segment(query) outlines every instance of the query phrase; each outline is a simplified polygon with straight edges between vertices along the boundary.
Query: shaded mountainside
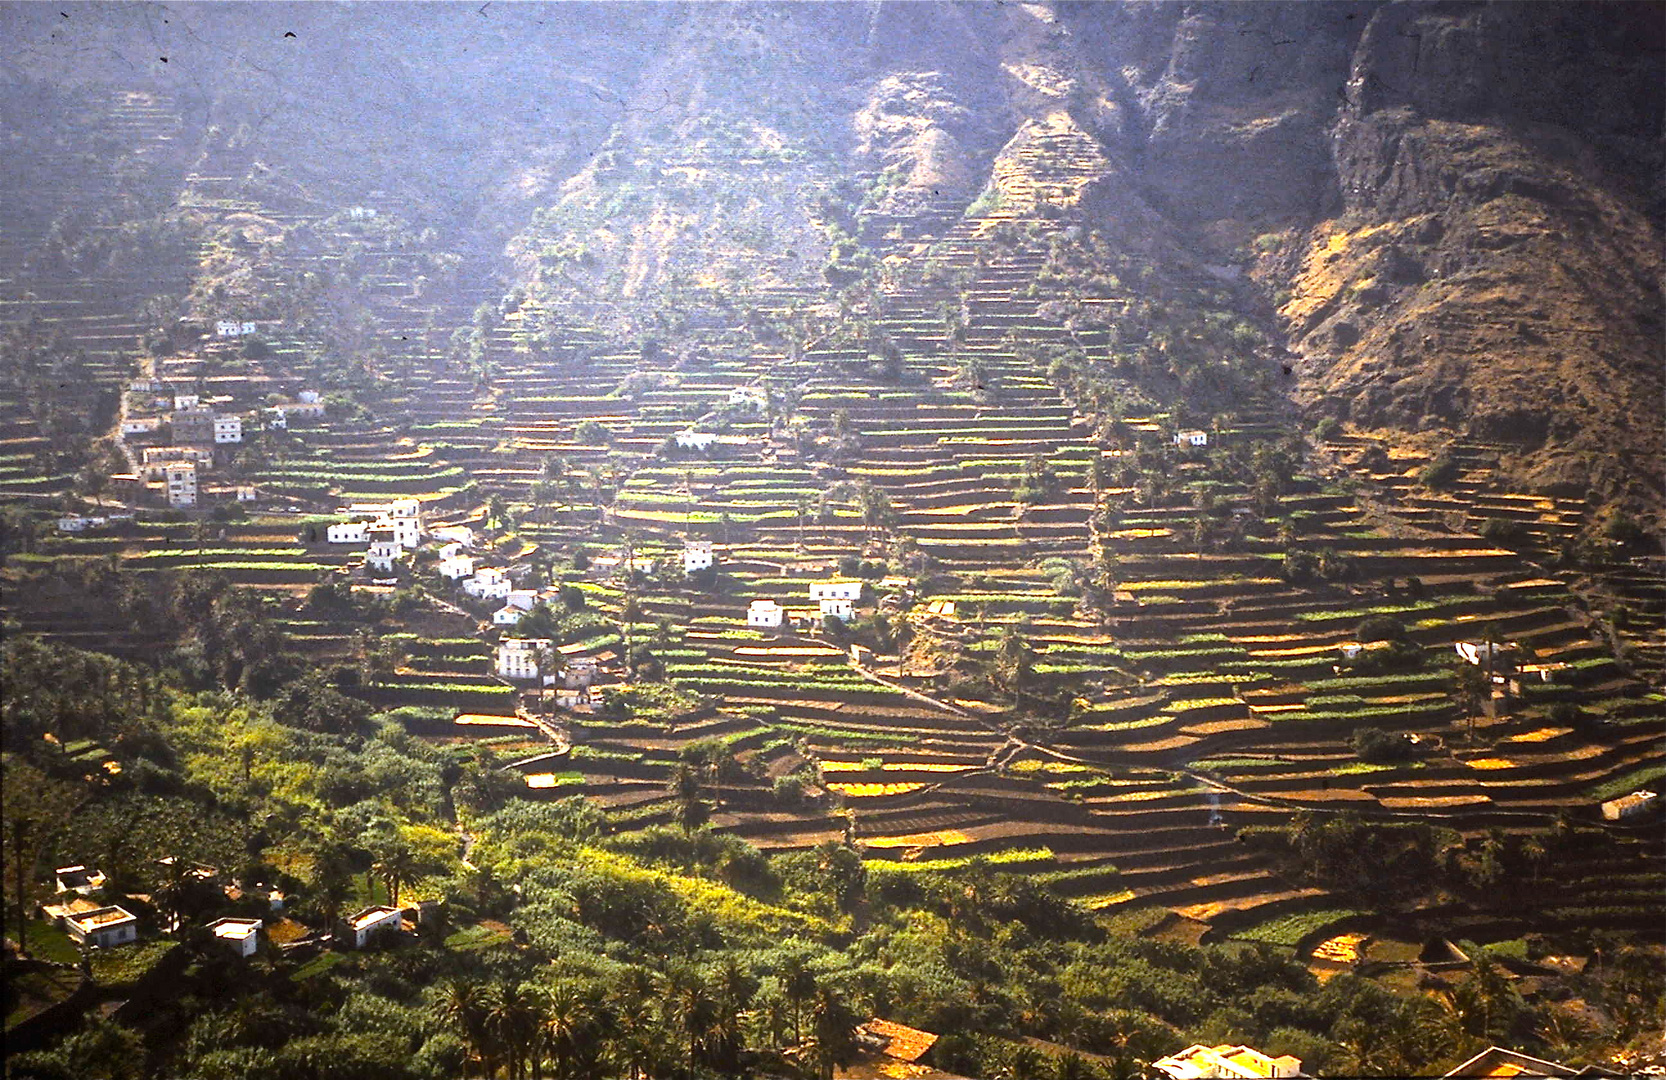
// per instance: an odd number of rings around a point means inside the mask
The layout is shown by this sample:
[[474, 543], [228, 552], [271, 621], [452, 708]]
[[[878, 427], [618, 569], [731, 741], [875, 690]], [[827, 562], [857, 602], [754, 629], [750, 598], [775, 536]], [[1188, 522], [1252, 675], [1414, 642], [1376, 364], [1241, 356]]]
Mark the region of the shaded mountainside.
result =
[[[1162, 280], [1214, 272], [1242, 314], [1289, 350], [1294, 400], [1314, 413], [1429, 447], [1463, 436], [1503, 443], [1510, 482], [1549, 492], [1593, 491], [1659, 513], [1666, 445], [1653, 409], [1662, 399], [1661, 255], [1662, 5], [1532, 4], [1305, 4], [743, 5], [583, 5], [475, 10], [394, 5], [11, 6], [0, 13], [16, 48], [5, 64], [13, 85], [124, 83], [166, 89], [185, 105], [181, 144], [235, 148], [241, 184], [286, 190], [316, 213], [376, 198], [512, 281], [567, 295], [643, 299], [692, 287], [740, 289], [890, 287], [862, 261], [899, 255], [915, 224], [1036, 196], [1034, 163], [1057, 151], [1069, 184], [1094, 183], [1086, 197], [1054, 200], [1071, 222], [1110, 230]], [[205, 151], [197, 172], [229, 160]], [[105, 213], [154, 215], [148, 204]]]

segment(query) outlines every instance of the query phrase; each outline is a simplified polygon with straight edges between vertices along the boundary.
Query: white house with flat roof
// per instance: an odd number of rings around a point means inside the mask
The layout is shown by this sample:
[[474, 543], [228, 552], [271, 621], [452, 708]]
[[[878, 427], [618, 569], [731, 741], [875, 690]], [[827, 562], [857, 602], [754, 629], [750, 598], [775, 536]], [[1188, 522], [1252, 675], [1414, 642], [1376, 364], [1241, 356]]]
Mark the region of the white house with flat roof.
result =
[[691, 573], [712, 567], [714, 563], [713, 545], [710, 541], [696, 540], [689, 540], [684, 543], [682, 559], [684, 573]]
[[263, 920], [227, 917], [216, 920], [206, 925], [217, 940], [239, 957], [246, 958], [254, 955], [258, 951], [259, 932], [263, 926]]
[[1196, 1044], [1177, 1053], [1153, 1062], [1151, 1067], [1158, 1072], [1175, 1080], [1267, 1080], [1271, 1078], [1302, 1078], [1301, 1059], [1288, 1055], [1272, 1057], [1246, 1046], [1223, 1045], [1211, 1047]]
[[369, 538], [368, 534], [369, 526], [366, 522], [343, 522], [329, 525], [326, 529], [326, 541], [333, 544], [355, 544], [368, 542]]
[[554, 656], [555, 648], [552, 639], [527, 639], [505, 638], [499, 642], [496, 658], [496, 671], [499, 676], [509, 679], [538, 679], [540, 674], [537, 654], [541, 651], [547, 651]]
[[1629, 819], [1644, 813], [1657, 803], [1658, 793], [1652, 791], [1642, 790], [1605, 802], [1601, 806], [1602, 815], [1605, 820], [1618, 821]]
[[831, 617], [848, 622], [854, 617], [854, 606], [851, 600], [842, 597], [828, 596], [818, 600], [818, 607], [820, 616], [825, 619]]
[[830, 580], [812, 583], [808, 588], [811, 601], [821, 601], [825, 599], [839, 599], [853, 601], [860, 600], [863, 585], [862, 581], [842, 580]]
[[356, 949], [363, 949], [377, 933], [398, 932], [403, 925], [399, 909], [383, 905], [373, 905], [362, 909], [347, 918], [343, 925], [344, 933], [339, 934], [340, 940]]
[[96, 869], [92, 869], [80, 864], [56, 868], [54, 875], [57, 891], [61, 893], [72, 892], [83, 896], [88, 895], [102, 888], [106, 882], [106, 875]]
[[242, 430], [243, 423], [241, 417], [234, 415], [217, 415], [213, 421], [213, 437], [216, 444], [242, 443]]
[[448, 558], [442, 558], [436, 565], [437, 572], [444, 578], [455, 581], [470, 577], [475, 571], [474, 559], [468, 556], [454, 555]]
[[676, 444], [679, 448], [703, 451], [708, 449], [718, 440], [717, 433], [689, 431], [678, 431], [675, 435]]
[[1180, 447], [1188, 446], [1193, 447], [1203, 447], [1208, 445], [1208, 432], [1198, 429], [1189, 429], [1176, 432], [1172, 437], [1173, 445]]
[[466, 594], [477, 599], [489, 599], [504, 600], [512, 590], [512, 584], [505, 570], [490, 567], [477, 569], [473, 576], [462, 581], [461, 588]]
[[379, 541], [371, 544], [365, 555], [366, 569], [380, 573], [392, 572], [405, 550], [400, 544], [389, 541]]
[[107, 948], [134, 941], [136, 937], [137, 918], [125, 909], [114, 905], [66, 915], [63, 921], [64, 929], [76, 943], [99, 948]]
[[748, 627], [769, 628], [780, 628], [786, 610], [772, 599], [753, 600], [749, 605], [747, 615], [747, 623]]
[[169, 506], [176, 508], [187, 508], [196, 506], [198, 493], [197, 468], [193, 463], [169, 463], [164, 469], [164, 475], [166, 495]]

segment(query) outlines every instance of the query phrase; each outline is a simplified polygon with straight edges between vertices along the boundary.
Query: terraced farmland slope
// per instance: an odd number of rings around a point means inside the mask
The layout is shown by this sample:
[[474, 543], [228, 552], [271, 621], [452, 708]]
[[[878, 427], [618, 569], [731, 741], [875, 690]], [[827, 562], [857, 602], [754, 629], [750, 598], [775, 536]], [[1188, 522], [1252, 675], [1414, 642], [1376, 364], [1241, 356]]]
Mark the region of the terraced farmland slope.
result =
[[[1330, 928], [1351, 905], [1328, 881], [1296, 878], [1256, 828], [1341, 815], [1433, 826], [1456, 854], [1569, 817], [1594, 824], [1598, 802], [1662, 776], [1662, 585], [1632, 517], [1566, 492], [1515, 490], [1501, 464], [1521, 448], [1475, 436], [1379, 439], [1375, 430], [1307, 422], [1297, 407], [1323, 340], [1304, 337], [1228, 256], [1251, 216], [1194, 238], [1113, 126], [1122, 104], [1071, 23], [1023, 8], [972, 16], [1004, 27], [981, 64], [1005, 97], [998, 123], [968, 76], [856, 73], [825, 44], [757, 34], [743, 13], [702, 15], [698, 66], [677, 52], [633, 75], [636, 98], [680, 104], [628, 112], [589, 153], [494, 176], [532, 192], [483, 222], [265, 156], [246, 103], [217, 99], [211, 127], [182, 98], [153, 90], [65, 94], [44, 106], [69, 119], [8, 185], [0, 270], [15, 348], [0, 436], [0, 490], [11, 504], [5, 608], [21, 630], [132, 656], [213, 651], [168, 616], [192, 609], [193, 580], [229, 583], [203, 603], [232, 628], [270, 627], [198, 666], [256, 694], [312, 668], [435, 740], [491, 741], [515, 755], [530, 798], [586, 794], [622, 829], [670, 819], [680, 808], [668, 786], [687, 750], [717, 746], [742, 768], [711, 766], [712, 821], [770, 850], [848, 838], [870, 859], [914, 863], [991, 853], [1095, 910], [1160, 905], [1200, 932], [1288, 937], [1286, 918]], [[537, 595], [524, 620], [442, 577], [437, 540], [382, 574], [365, 570], [364, 542], [331, 543], [343, 507], [418, 499], [429, 530], [471, 530], [477, 561]], [[216, 447], [199, 508], [166, 510], [129, 475], [164, 438], [124, 428], [184, 412], [173, 397], [195, 395], [244, 423], [243, 441]], [[1552, 919], [1645, 925], [1658, 914], [1659, 842], [1621, 829]], [[564, 702], [496, 674], [495, 645], [516, 634], [544, 641], [570, 670], [595, 660], [598, 685]], [[822, 619], [810, 585], [832, 578], [862, 582], [851, 618]], [[1457, 652], [1511, 644], [1496, 684]], [[862, 145], [814, 120], [834, 106], [868, 126]], [[60, 512], [100, 517], [106, 501], [135, 518], [63, 530]], [[789, 609], [785, 628], [748, 624], [755, 600]], [[109, 176], [71, 151], [93, 138], [108, 142]], [[711, 543], [715, 568], [683, 572], [686, 543]], [[1602, 898], [1602, 874], [1619, 866], [1636, 886]], [[784, 106], [771, 80], [809, 66]], [[114, 202], [111, 220], [83, 222], [88, 204]], [[1376, 424], [1371, 403], [1330, 412]]]

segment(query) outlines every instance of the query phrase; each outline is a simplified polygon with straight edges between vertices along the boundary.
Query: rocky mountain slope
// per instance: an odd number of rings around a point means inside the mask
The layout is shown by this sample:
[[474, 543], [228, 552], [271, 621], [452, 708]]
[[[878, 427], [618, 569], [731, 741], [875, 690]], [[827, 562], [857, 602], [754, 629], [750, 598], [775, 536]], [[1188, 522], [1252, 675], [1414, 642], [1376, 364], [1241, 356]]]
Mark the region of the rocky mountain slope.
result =
[[1108, 229], [1159, 278], [1212, 274], [1242, 314], [1286, 349], [1291, 397], [1310, 412], [1430, 449], [1463, 435], [1502, 444], [1509, 482], [1550, 492], [1585, 491], [1658, 514], [1666, 452], [1661, 423], [1662, 5], [1582, 4], [1391, 3], [1203, 4], [1199, 3], [610, 5], [468, 11], [380, 5], [6, 8], [9, 81], [158, 83], [199, 103], [200, 130], [236, 131], [257, 166], [338, 204], [378, 195], [515, 281], [575, 294], [649, 298], [692, 285], [879, 287], [903, 216], [953, 218], [971, 202], [1034, 197], [1009, 165], [1068, 144], [1084, 152], [1066, 171], [1093, 184], [1057, 202], [1074, 222]]

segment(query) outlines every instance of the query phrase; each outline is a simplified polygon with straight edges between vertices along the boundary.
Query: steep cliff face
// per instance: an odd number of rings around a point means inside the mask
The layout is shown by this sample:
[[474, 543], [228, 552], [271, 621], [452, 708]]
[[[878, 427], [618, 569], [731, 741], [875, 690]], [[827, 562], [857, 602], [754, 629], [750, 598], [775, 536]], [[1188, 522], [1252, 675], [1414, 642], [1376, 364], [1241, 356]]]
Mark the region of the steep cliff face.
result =
[[1663, 400], [1661, 261], [1662, 40], [1666, 9], [1657, 4], [1586, 5], [1459, 3], [1329, 3], [1288, 5], [1069, 5], [1060, 9], [1118, 122], [1099, 131], [1152, 207], [1196, 250], [1245, 263], [1276, 308], [1297, 362], [1298, 398], [1313, 409], [1380, 432], [1471, 437], [1502, 444], [1512, 481], [1548, 491], [1592, 491], [1660, 509], [1666, 447], [1660, 423], [1642, 419]]

